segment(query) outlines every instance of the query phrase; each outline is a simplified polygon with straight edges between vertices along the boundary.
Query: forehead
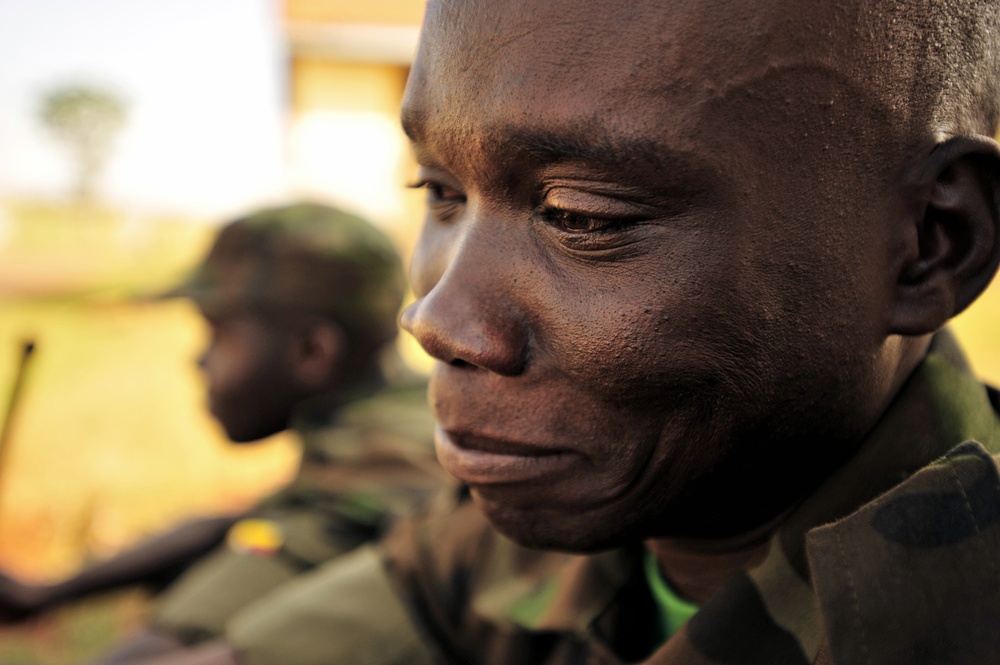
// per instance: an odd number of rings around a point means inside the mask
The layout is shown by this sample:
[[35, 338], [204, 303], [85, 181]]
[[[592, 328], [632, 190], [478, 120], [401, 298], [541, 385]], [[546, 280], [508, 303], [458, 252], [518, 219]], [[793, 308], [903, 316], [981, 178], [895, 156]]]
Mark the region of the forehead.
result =
[[776, 150], [811, 134], [822, 135], [825, 128], [856, 126], [858, 115], [878, 118], [849, 40], [830, 36], [856, 34], [860, 13], [845, 8], [849, 3], [816, 3], [807, 14], [784, 0], [751, 1], [687, 0], [638, 0], [626, 3], [591, 0], [493, 0], [489, 2], [430, 0], [420, 48], [404, 101], [403, 121], [419, 152], [456, 146], [461, 153], [477, 143], [492, 150], [504, 146], [512, 133], [615, 139], [627, 144], [659, 142], [678, 152], [713, 154], [739, 145]]

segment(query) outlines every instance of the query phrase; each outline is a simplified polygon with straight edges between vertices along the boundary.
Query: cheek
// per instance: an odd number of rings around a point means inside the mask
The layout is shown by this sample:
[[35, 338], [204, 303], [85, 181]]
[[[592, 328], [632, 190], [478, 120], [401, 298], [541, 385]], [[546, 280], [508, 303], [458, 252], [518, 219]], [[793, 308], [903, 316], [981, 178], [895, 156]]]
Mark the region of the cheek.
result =
[[236, 356], [227, 346], [220, 344], [215, 344], [206, 351], [203, 360], [203, 372], [210, 393], [214, 394], [225, 391], [227, 387], [239, 382], [239, 377], [237, 371], [239, 365], [235, 362]]
[[255, 384], [261, 382], [255, 378], [260, 371], [264, 356], [261, 349], [249, 348], [235, 344], [219, 344], [212, 348], [206, 356], [204, 364], [204, 372], [210, 397], [216, 402], [237, 399]]
[[547, 336], [542, 345], [547, 346], [565, 372], [611, 401], [618, 403], [641, 402], [647, 408], [661, 397], [669, 396], [674, 400], [724, 389], [745, 381], [760, 357], [750, 321], [758, 318], [751, 309], [733, 300], [734, 289], [727, 278], [711, 286], [696, 277], [656, 278], [647, 274], [637, 285], [624, 283], [621, 289], [592, 292], [576, 299], [577, 308], [558, 308], [543, 326]]

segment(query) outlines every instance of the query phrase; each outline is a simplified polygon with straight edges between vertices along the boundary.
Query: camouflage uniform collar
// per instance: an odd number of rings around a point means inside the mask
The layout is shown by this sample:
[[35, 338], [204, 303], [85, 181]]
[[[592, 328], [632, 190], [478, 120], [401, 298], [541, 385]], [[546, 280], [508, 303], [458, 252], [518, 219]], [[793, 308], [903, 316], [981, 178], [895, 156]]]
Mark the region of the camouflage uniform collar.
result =
[[541, 556], [529, 550], [529, 556], [523, 556], [525, 550], [503, 536], [498, 535], [483, 584], [473, 598], [473, 611], [498, 625], [513, 624], [534, 632], [570, 632], [582, 638], [594, 632], [597, 621], [604, 615], [630, 579], [641, 577], [641, 559], [639, 551], [616, 550], [590, 555], [561, 554]]
[[997, 662], [1000, 652], [996, 631], [1000, 615], [1000, 477], [996, 459], [977, 441], [960, 445], [900, 485], [840, 522], [813, 530], [808, 537], [809, 558], [827, 638], [823, 662], [921, 665]]

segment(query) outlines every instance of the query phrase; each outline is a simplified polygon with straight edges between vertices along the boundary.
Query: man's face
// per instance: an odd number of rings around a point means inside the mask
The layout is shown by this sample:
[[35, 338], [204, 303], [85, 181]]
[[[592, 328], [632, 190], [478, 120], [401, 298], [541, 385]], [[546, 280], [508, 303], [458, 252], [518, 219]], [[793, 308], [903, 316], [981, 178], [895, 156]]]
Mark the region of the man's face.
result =
[[438, 455], [445, 468], [471, 486], [475, 499], [499, 528], [526, 544], [571, 548], [602, 547], [633, 537], [727, 535], [777, 514], [855, 446], [886, 405], [890, 371], [886, 335], [892, 278], [885, 269], [892, 252], [883, 220], [899, 209], [880, 165], [878, 111], [864, 88], [819, 45], [825, 42], [779, 4], [644, 0], [634, 3], [514, 0], [450, 3], [432, 1], [402, 112], [427, 192], [427, 215], [411, 269], [417, 299], [402, 321], [436, 360], [429, 396], [439, 424]]
[[291, 332], [264, 317], [245, 313], [204, 314], [210, 331], [209, 342], [198, 363], [206, 379], [210, 411], [223, 427], [233, 442], [254, 441], [287, 429], [295, 405], [303, 396], [294, 376]]

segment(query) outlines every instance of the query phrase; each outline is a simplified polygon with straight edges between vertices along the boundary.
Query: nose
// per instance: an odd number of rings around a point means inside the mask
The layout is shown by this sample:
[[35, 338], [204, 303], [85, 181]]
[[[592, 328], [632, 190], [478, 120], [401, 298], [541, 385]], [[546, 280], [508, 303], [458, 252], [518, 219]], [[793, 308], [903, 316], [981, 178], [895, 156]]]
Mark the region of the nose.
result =
[[205, 343], [195, 357], [195, 365], [203, 374], [207, 371], [209, 354], [211, 346]]
[[405, 309], [401, 317], [401, 326], [412, 335], [433, 358], [456, 367], [474, 367], [505, 376], [517, 376], [524, 372], [527, 364], [529, 339], [527, 319], [511, 297], [510, 282], [499, 267], [480, 252], [474, 252], [467, 242], [464, 247], [452, 252], [439, 278], [428, 280], [426, 269], [415, 259], [413, 269], [415, 282], [429, 288], [425, 294]]

